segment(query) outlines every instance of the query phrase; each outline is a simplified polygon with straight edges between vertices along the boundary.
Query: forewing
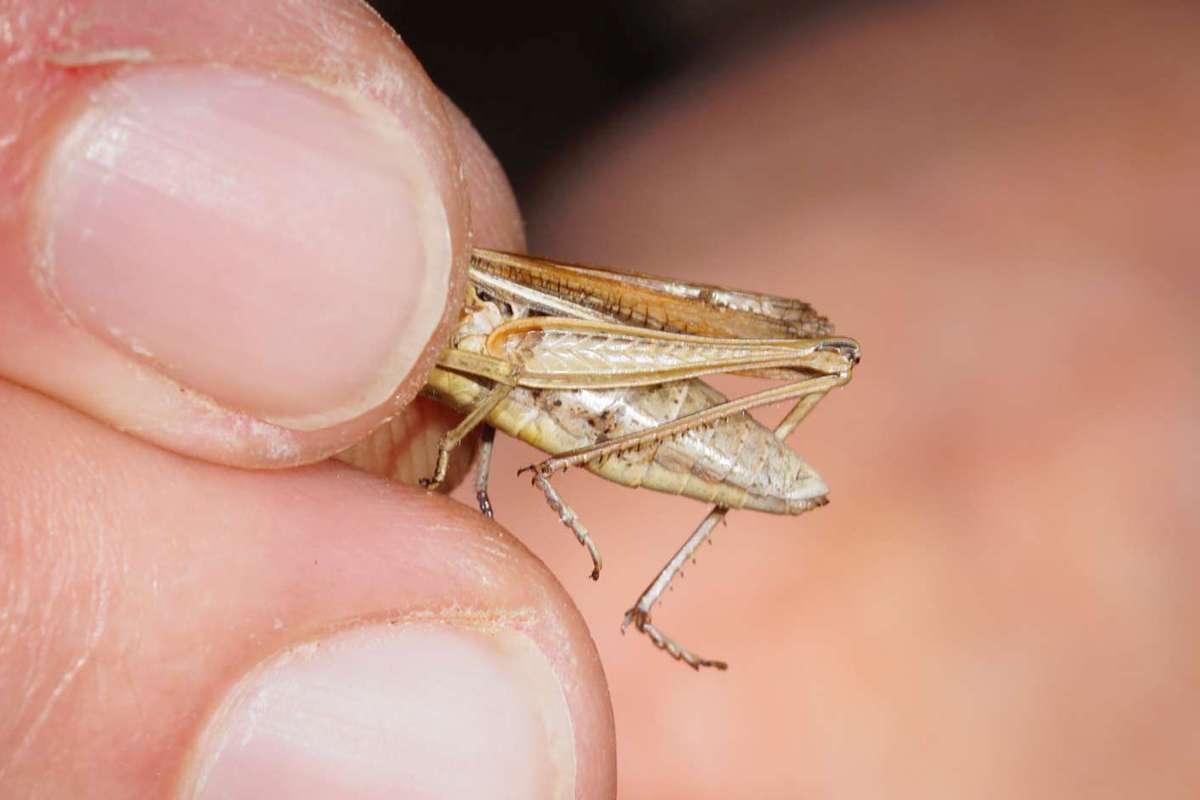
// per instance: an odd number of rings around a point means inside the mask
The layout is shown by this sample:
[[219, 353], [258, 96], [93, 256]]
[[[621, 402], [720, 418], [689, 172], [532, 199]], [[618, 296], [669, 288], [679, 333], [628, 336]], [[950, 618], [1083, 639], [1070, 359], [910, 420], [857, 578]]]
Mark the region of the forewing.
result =
[[833, 325], [808, 304], [794, 299], [616, 271], [560, 263], [532, 257], [475, 249], [472, 258], [471, 278], [503, 300], [520, 303], [540, 313], [579, 319], [600, 320], [650, 329], [709, 337], [766, 339], [811, 338], [832, 335]]

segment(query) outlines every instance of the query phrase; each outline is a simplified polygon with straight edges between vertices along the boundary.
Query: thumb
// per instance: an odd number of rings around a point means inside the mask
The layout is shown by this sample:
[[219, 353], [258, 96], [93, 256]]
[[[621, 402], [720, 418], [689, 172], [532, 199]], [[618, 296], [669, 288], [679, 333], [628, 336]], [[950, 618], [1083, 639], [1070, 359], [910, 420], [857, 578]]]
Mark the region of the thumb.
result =
[[233, 469], [178, 456], [106, 429], [37, 395], [0, 382], [0, 710], [0, 797], [201, 798], [420, 797], [597, 798], [614, 796], [615, 764], [611, 709], [598, 655], [581, 617], [547, 569], [510, 534], [458, 502], [330, 463], [279, 471]]
[[[3, 58], [8, 67], [0, 82], [0, 214], [0, 374], [156, 444], [205, 459], [246, 466], [278, 466], [317, 460], [355, 441], [415, 395], [437, 353], [435, 343], [457, 307], [472, 224], [461, 144], [484, 150], [390, 30], [362, 6], [350, 3], [189, 4], [186, 16], [175, 5], [127, 1], [104, 3], [104, 25], [89, 25], [79, 4], [41, 3], [15, 20], [25, 28], [7, 41], [30, 43]], [[478, 213], [487, 229], [516, 230], [516, 212], [507, 193], [488, 191]]]

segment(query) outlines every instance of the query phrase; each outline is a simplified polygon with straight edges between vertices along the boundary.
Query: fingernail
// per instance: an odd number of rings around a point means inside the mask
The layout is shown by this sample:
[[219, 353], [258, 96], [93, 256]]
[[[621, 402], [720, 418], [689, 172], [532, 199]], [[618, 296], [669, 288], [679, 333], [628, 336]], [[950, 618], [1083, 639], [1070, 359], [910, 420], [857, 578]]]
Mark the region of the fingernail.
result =
[[384, 402], [422, 354], [445, 306], [450, 270], [449, 227], [440, 194], [402, 122], [370, 101], [338, 97], [297, 81], [206, 65], [131, 70], [97, 87], [49, 157], [40, 194], [39, 280], [78, 324], [220, 404], [287, 427], [310, 430], [351, 418]]
[[201, 736], [181, 797], [234, 799], [271, 797], [310, 798], [574, 798], [575, 765], [573, 731], [564, 692], [541, 650], [524, 634], [510, 630], [485, 631], [448, 625], [417, 624], [357, 628], [285, 653], [256, 668], [232, 690]]

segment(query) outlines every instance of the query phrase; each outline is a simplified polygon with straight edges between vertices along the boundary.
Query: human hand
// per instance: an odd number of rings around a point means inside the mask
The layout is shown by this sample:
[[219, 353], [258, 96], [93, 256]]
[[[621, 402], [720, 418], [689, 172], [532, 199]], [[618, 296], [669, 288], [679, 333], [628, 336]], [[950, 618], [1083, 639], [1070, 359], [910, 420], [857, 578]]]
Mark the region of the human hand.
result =
[[[0, 786], [6, 796], [190, 797], [333, 796], [608, 797], [615, 785], [611, 710], [597, 654], [576, 611], [547, 570], [505, 531], [447, 499], [320, 461], [361, 438], [416, 395], [461, 296], [463, 268], [471, 242], [521, 249], [521, 223], [503, 174], [465, 119], [441, 96], [394, 34], [358, 2], [175, 3], [105, 0], [9, 5], [0, 12], [0, 587], [4, 593], [0, 656]], [[450, 416], [418, 401], [386, 435], [376, 461], [399, 478], [420, 476]]]

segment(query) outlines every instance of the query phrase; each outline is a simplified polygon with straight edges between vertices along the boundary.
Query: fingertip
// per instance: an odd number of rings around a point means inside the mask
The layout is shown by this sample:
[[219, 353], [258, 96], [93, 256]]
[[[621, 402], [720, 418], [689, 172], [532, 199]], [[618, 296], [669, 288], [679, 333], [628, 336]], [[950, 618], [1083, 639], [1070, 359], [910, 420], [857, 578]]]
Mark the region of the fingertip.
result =
[[441, 320], [449, 292], [452, 254], [446, 205], [406, 121], [372, 103], [257, 72], [191, 65], [136, 68], [115, 75], [89, 90], [85, 111], [66, 125], [47, 162], [35, 215], [36, 278], [61, 305], [68, 318], [118, 351], [223, 406], [292, 430], [325, 429], [381, 406], [415, 368]]
[[[400, 787], [408, 774], [439, 790], [472, 792], [471, 769], [497, 779], [486, 788], [522, 787], [521, 796], [571, 796], [612, 797], [615, 784], [613, 717], [600, 660], [579, 612], [545, 567], [504, 530], [450, 500], [330, 464], [284, 472], [235, 470], [178, 456], [119, 435], [40, 396], [0, 382], [0, 437], [6, 444], [0, 463], [8, 492], [0, 498], [0, 516], [21, 517], [21, 535], [7, 543], [16, 589], [40, 602], [13, 610], [10, 648], [0, 653], [0, 670], [15, 680], [0, 687], [0, 705], [20, 710], [7, 729], [28, 739], [20, 753], [10, 754], [8, 784], [47, 796], [78, 796], [81, 787], [98, 796], [160, 796], [180, 787], [241, 792], [286, 785], [298, 775], [346, 788], [342, 795], [371, 796], [372, 787]], [[82, 653], [88, 665], [79, 682], [68, 679]]]
[[465, 619], [442, 618], [356, 626], [293, 648], [260, 664], [232, 688], [205, 729], [184, 782], [183, 797], [257, 798], [269, 794], [296, 798], [424, 796], [446, 798], [531, 797], [564, 799], [576, 797], [576, 744], [568, 702], [555, 670], [537, 644], [521, 631]]
[[[474, 244], [519, 253], [526, 247], [523, 220], [514, 194], [502, 167], [465, 114], [444, 94], [442, 98], [459, 155], [471, 210], [471, 240]], [[400, 413], [336, 456], [341, 460], [372, 473], [413, 485], [434, 472], [439, 438], [460, 421], [461, 416], [430, 401], [419, 398]], [[472, 437], [452, 454], [449, 474], [442, 485], [447, 492], [458, 484], [470, 466], [476, 440]]]
[[525, 226], [515, 195], [502, 166], [465, 113], [450, 98], [443, 96], [443, 102], [455, 139], [469, 193], [472, 215], [472, 238], [475, 243], [484, 247], [521, 253], [525, 246]]
[[104, 26], [81, 26], [66, 40], [45, 35], [54, 20], [36, 13], [21, 18], [21, 36], [46, 48], [15, 67], [0, 106], [19, 115], [21, 134], [0, 157], [17, 213], [0, 217], [0, 374], [163, 446], [210, 460], [246, 466], [283, 466], [317, 460], [347, 447], [392, 415], [418, 393], [459, 308], [473, 234], [495, 246], [520, 247], [520, 219], [500, 168], [394, 35], [367, 7], [353, 2], [270, 4], [234, 10], [212, 0], [192, 5], [186, 18], [169, 15], [157, 3], [115, 2]]

